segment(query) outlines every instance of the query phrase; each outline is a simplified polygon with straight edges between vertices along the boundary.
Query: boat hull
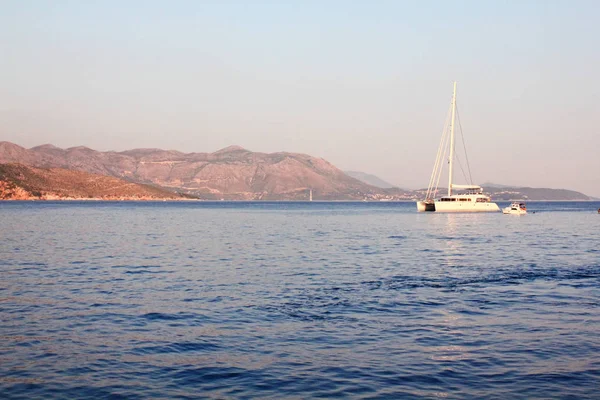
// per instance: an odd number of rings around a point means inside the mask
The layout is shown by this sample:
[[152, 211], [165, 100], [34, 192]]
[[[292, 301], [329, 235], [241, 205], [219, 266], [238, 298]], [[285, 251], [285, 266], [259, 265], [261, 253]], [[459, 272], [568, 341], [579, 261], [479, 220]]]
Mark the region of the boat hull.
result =
[[418, 202], [417, 203], [417, 208], [418, 212], [426, 212], [424, 211], [431, 212], [436, 211], [435, 205], [434, 202], [430, 202], [420, 201]]
[[510, 209], [503, 209], [503, 214], [521, 215], [523, 215], [527, 214], [527, 211], [521, 210], [513, 210], [509, 208]]
[[496, 203], [490, 202], [440, 202], [436, 201], [435, 204], [436, 212], [444, 212], [448, 213], [455, 212], [499, 212], [500, 209]]
[[422, 212], [429, 211], [433, 212], [452, 213], [475, 212], [498, 212], [501, 210], [496, 203], [490, 202], [448, 202], [436, 201], [433, 203], [427, 203], [422, 201], [417, 203], [417, 211]]

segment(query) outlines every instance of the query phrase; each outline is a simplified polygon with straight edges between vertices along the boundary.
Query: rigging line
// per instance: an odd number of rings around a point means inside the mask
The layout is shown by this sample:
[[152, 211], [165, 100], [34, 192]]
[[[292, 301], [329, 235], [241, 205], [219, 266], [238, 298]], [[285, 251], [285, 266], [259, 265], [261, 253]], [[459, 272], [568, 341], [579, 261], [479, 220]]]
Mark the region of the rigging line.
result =
[[446, 154], [448, 149], [449, 133], [450, 116], [451, 112], [451, 107], [449, 107], [448, 115], [446, 120], [442, 137], [442, 140], [440, 144], [440, 150], [438, 156], [435, 174], [434, 181], [435, 186], [433, 189], [433, 198], [437, 197], [437, 194], [439, 185], [439, 181], [443, 170], [444, 162], [443, 162], [446, 158]]
[[449, 149], [449, 137], [450, 135], [447, 127], [444, 138], [445, 140], [443, 148], [444, 150], [443, 154], [441, 154], [439, 170], [437, 172], [436, 182], [435, 186], [434, 197], [436, 197], [438, 192], [440, 177], [441, 179], [441, 175], [443, 168], [443, 160], [445, 160]]
[[444, 136], [445, 131], [443, 131], [442, 135], [436, 156], [436, 160], [435, 161], [433, 170], [430, 179], [427, 193], [426, 198], [429, 198], [429, 196], [433, 188], [433, 183], [434, 185], [435, 178], [434, 178], [437, 173], [437, 171], [439, 160], [441, 150], [443, 146]]
[[[440, 171], [437, 177], [437, 179], [434, 193], [434, 197], [437, 197], [438, 190], [439, 188], [439, 184], [441, 176], [441, 172], [442, 170], [440, 167]], [[446, 150], [444, 153], [444, 158], [446, 158], [447, 152]]]
[[450, 122], [451, 114], [451, 108], [449, 106], [446, 120], [444, 126], [444, 130], [440, 147], [440, 151], [438, 155], [436, 170], [436, 175], [434, 193], [434, 197], [436, 197], [439, 185], [439, 180], [443, 170], [444, 165], [444, 161], [446, 157], [446, 153], [450, 134], [449, 131]]
[[439, 173], [439, 167], [440, 159], [443, 147], [444, 147], [445, 133], [446, 132], [443, 132], [438, 150], [438, 154], [437, 155], [436, 160], [430, 181], [427, 194], [427, 199], [431, 198], [431, 194], [435, 191], [434, 187], [437, 174]]
[[[462, 165], [459, 158], [457, 157], [456, 156], [456, 160], [460, 168], [463, 175], [463, 177], [468, 183], [468, 180]], [[472, 185], [472, 182], [469, 183]]]
[[459, 112], [458, 110], [458, 106], [457, 105], [456, 110], [459, 124], [459, 128], [461, 135], [464, 150], [467, 164], [467, 168], [469, 173], [469, 183], [473, 186], [473, 182], [470, 168], [470, 164], [468, 159], [468, 155], [466, 150], [466, 146], [462, 129]]
[[438, 174], [440, 169], [441, 169], [442, 151], [444, 149], [447, 133], [450, 115], [450, 108], [449, 108], [442, 133], [435, 161], [434, 166], [430, 179], [426, 195], [426, 199], [430, 198], [432, 193], [437, 193], [437, 186], [434, 190], [434, 185]]
[[433, 191], [433, 198], [437, 197], [437, 195], [439, 184], [440, 179], [443, 168], [443, 163], [442, 161], [446, 158], [447, 148], [447, 139], [448, 135], [446, 131], [446, 133], [444, 137], [443, 149], [442, 147], [443, 152], [440, 153], [440, 158], [439, 165], [436, 171], [436, 173]]

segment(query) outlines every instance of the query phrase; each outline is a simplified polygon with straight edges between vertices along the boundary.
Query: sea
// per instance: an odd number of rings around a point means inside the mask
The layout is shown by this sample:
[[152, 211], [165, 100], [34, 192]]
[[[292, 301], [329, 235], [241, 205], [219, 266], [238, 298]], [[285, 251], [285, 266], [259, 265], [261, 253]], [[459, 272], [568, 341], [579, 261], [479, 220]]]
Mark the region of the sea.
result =
[[414, 202], [70, 202], [0, 202], [0, 399], [295, 399], [320, 398], [397, 399], [600, 399], [600, 202], [528, 202], [528, 215], [417, 213]]

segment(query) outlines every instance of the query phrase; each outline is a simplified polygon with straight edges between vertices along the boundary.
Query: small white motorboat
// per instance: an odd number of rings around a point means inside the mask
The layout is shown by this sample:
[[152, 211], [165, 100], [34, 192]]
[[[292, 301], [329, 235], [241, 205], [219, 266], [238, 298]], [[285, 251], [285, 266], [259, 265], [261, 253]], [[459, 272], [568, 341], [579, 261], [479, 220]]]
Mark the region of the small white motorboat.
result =
[[503, 210], [503, 214], [513, 214], [520, 215], [527, 214], [526, 206], [525, 203], [521, 202], [514, 202], [509, 206], [504, 208]]

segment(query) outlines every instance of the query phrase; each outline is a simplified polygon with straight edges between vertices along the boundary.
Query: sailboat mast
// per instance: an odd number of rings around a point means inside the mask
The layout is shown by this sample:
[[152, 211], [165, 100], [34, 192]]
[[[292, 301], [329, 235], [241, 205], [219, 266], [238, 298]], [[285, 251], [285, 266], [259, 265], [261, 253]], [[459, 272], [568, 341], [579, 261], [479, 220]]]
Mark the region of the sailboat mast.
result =
[[449, 162], [449, 171], [448, 192], [448, 196], [452, 195], [453, 166], [454, 152], [454, 130], [455, 122], [456, 100], [456, 91], [457, 83], [458, 82], [454, 81], [453, 90], [452, 106], [451, 129], [450, 141]]

